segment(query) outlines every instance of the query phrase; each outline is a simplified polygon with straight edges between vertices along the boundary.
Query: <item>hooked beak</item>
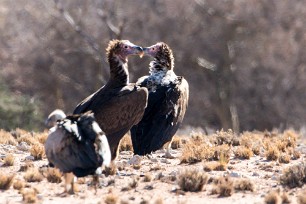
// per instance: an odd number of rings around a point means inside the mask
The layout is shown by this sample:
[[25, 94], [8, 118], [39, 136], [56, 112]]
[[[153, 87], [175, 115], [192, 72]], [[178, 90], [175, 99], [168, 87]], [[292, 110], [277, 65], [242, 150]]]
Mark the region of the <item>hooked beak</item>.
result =
[[137, 49], [136, 55], [137, 53], [140, 57], [141, 59], [143, 57], [144, 53], [143, 48], [139, 46], [136, 46], [136, 51]]

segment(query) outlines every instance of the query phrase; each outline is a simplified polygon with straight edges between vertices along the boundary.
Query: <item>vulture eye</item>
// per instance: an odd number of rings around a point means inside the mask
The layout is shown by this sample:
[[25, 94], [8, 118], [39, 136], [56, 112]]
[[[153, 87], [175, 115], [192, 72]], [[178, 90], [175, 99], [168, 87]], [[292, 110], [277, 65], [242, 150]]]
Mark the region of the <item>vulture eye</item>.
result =
[[155, 49], [153, 46], [152, 50], [154, 51]]
[[129, 47], [126, 45], [123, 47], [126, 49]]

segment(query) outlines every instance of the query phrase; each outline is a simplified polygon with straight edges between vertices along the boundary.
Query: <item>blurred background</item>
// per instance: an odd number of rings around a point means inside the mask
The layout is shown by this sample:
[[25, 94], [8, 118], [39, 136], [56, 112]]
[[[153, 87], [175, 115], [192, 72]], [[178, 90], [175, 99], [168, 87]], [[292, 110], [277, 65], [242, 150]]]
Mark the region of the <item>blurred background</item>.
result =
[[[304, 128], [306, 120], [306, 30], [305, 22], [306, 16], [306, 0], [189, 0], [128, 0], [59, 0], [21, 1], [1, 0], [0, 5], [0, 128], [8, 130], [18, 127], [30, 130], [42, 130], [44, 126], [43, 121], [52, 110], [59, 108], [70, 114], [79, 102], [105, 84], [109, 76], [109, 70], [105, 54], [105, 49], [110, 39], [126, 39], [141, 46], [148, 46], [160, 41], [166, 42], [173, 49], [175, 60], [175, 72], [188, 80], [190, 87], [190, 97], [189, 106], [183, 125], [211, 129], [231, 128], [237, 132], [247, 130], [270, 130], [274, 128], [284, 129], [292, 127], [296, 129]], [[130, 81], [135, 82], [139, 77], [148, 73], [149, 58], [140, 59], [133, 55], [129, 59]]]

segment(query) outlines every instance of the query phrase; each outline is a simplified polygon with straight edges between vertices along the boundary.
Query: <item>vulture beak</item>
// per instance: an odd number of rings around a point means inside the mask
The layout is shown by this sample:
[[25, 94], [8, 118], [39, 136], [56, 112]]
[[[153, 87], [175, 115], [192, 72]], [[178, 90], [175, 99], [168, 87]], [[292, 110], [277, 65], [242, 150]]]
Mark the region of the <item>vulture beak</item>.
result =
[[137, 53], [140, 57], [141, 59], [143, 57], [144, 53], [143, 48], [139, 46], [136, 46]]

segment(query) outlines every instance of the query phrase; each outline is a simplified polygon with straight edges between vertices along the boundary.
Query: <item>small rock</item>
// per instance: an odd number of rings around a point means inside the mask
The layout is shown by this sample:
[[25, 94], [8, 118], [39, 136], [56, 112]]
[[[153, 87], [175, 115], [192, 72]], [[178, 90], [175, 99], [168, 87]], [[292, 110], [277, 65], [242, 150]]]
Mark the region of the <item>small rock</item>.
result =
[[150, 159], [152, 163], [153, 161], [154, 163], [158, 162], [158, 159], [156, 158], [152, 158]]
[[34, 157], [30, 155], [30, 156], [25, 157], [25, 161], [34, 161]]
[[131, 165], [140, 165], [142, 159], [141, 158], [139, 155], [134, 155], [130, 160], [128, 163]]
[[228, 175], [231, 177], [240, 178], [242, 176], [238, 173], [236, 172], [232, 172]]
[[170, 164], [172, 162], [170, 162], [166, 159], [162, 159], [161, 162], [163, 163]]
[[28, 151], [30, 149], [29, 145], [25, 142], [23, 142], [19, 143], [19, 145], [17, 147], [18, 150], [24, 151]]
[[260, 176], [257, 172], [253, 172], [252, 176], [260, 177], [258, 176]]

